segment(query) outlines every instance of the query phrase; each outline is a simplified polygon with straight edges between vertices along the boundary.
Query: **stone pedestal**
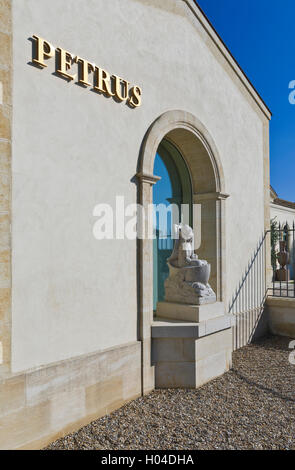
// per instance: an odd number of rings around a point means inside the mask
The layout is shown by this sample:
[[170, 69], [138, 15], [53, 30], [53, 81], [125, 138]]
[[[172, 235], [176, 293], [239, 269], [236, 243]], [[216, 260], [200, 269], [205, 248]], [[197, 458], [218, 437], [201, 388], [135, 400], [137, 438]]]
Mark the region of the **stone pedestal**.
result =
[[187, 225], [180, 224], [174, 227], [178, 236], [175, 242], [172, 255], [167, 261], [169, 268], [169, 276], [165, 282], [165, 302], [158, 302], [156, 318], [152, 325], [152, 362], [155, 367], [155, 388], [196, 388], [229, 370], [231, 366], [232, 350], [232, 327], [234, 323], [234, 315], [224, 315], [224, 303], [216, 301], [216, 296], [209, 283], [211, 265], [205, 260], [200, 260], [194, 250], [194, 237], [192, 228]]
[[214, 318], [224, 315], [224, 306], [222, 302], [216, 302], [208, 304], [200, 305], [194, 305], [184, 304], [169, 302], [158, 302], [157, 307], [157, 318], [183, 321], [192, 322], [200, 322]]
[[[198, 322], [188, 322], [158, 319], [153, 322], [152, 327], [152, 362], [155, 367], [155, 388], [196, 388], [228, 371], [231, 367], [232, 349], [232, 328], [234, 321], [234, 315], [221, 315]], [[187, 313], [194, 311], [194, 314], [211, 316], [209, 312], [192, 310], [188, 309]], [[219, 310], [215, 303], [210, 306]]]
[[288, 281], [290, 280], [289, 271], [285, 268], [287, 267], [285, 267], [278, 269], [276, 272], [277, 281]]

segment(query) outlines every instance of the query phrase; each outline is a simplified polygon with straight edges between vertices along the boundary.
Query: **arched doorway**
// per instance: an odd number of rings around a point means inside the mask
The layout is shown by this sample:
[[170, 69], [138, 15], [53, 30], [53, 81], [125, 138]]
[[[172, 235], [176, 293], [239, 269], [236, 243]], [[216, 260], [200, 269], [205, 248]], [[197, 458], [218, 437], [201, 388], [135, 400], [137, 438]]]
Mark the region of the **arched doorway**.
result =
[[[165, 294], [164, 284], [169, 272], [167, 260], [172, 254], [174, 241], [172, 236], [173, 232], [173, 225], [182, 221], [192, 226], [192, 190], [190, 174], [186, 164], [179, 150], [170, 142], [164, 138], [157, 151], [154, 163], [154, 174], [161, 178], [153, 188], [154, 221], [155, 227], [155, 237], [153, 241], [153, 310], [156, 311], [157, 303], [164, 300]], [[160, 209], [165, 208], [163, 212]], [[160, 225], [163, 220], [163, 226]]]
[[[186, 163], [191, 178], [192, 198], [193, 206], [199, 205], [201, 209], [201, 244], [198, 250], [199, 257], [208, 261], [211, 265], [211, 274], [210, 283], [217, 296], [217, 300], [222, 302], [226, 301], [226, 266], [225, 201], [228, 196], [225, 191], [225, 182], [219, 153], [213, 139], [204, 125], [192, 114], [182, 111], [168, 111], [159, 117], [150, 127], [141, 146], [137, 172], [137, 177], [139, 181], [139, 202], [143, 209], [144, 216], [138, 220], [139, 233], [150, 233], [148, 212], [153, 200], [153, 189], [160, 178], [154, 172], [155, 159], [160, 145], [164, 140], [168, 141], [179, 151]], [[143, 394], [154, 389], [154, 371], [151, 361], [151, 327], [153, 320], [153, 240], [147, 237], [142, 237], [139, 241], [139, 271], [138, 275], [139, 287], [139, 334], [142, 345], [142, 386]]]

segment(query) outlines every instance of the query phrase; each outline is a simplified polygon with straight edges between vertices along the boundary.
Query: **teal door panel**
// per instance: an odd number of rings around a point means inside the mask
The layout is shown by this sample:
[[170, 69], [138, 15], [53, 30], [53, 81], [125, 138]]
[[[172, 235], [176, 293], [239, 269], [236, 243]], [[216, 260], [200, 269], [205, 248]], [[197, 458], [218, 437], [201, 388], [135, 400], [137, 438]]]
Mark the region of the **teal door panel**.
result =
[[188, 223], [192, 224], [192, 193], [190, 176], [186, 164], [178, 151], [169, 141], [163, 140], [159, 148], [155, 158], [154, 169], [154, 175], [162, 177], [153, 188], [153, 197], [154, 211], [158, 205], [162, 204], [167, 207], [171, 204], [176, 204], [179, 209], [179, 218], [175, 219], [176, 215], [168, 215], [167, 224], [161, 225], [159, 213], [154, 215], [154, 229], [155, 237], [153, 241], [153, 307], [155, 312], [157, 306], [157, 302], [165, 300], [165, 292], [164, 283], [169, 274], [169, 270], [167, 260], [171, 255], [173, 250], [173, 240], [171, 237], [174, 223], [180, 223], [181, 204], [188, 204], [189, 212], [189, 219]]

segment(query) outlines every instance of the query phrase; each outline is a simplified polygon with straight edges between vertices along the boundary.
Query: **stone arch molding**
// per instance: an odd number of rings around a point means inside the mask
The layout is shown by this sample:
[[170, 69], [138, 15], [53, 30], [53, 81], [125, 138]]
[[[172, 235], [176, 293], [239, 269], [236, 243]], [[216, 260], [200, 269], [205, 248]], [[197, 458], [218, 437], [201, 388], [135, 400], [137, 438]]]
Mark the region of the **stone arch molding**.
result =
[[[219, 153], [212, 136], [200, 120], [191, 113], [179, 110], [168, 111], [163, 114], [153, 122], [146, 134], [141, 149], [137, 176], [150, 176], [153, 180], [153, 169], [155, 156], [160, 143], [165, 136], [170, 136], [175, 146], [180, 147], [177, 138], [173, 140], [173, 133], [182, 129], [192, 134], [201, 144], [210, 162], [214, 176], [215, 182], [215, 189], [216, 193], [225, 194], [225, 183], [223, 169]], [[184, 151], [180, 148], [182, 154], [188, 165], [189, 171], [193, 173]], [[192, 188], [197, 192], [197, 188]]]
[[[142, 143], [137, 169], [139, 202], [146, 210], [153, 199], [153, 186], [159, 179], [153, 172], [154, 162], [157, 150], [163, 138], [169, 140], [178, 148], [186, 163], [191, 177], [193, 197], [193, 202], [201, 205], [201, 224], [202, 240], [206, 239], [198, 251], [200, 257], [211, 263], [211, 284], [217, 296], [217, 300], [224, 301], [226, 297], [225, 288], [226, 269], [225, 258], [226, 251], [225, 242], [225, 200], [228, 196], [225, 191], [225, 182], [221, 159], [217, 148], [212, 137], [200, 120], [190, 113], [179, 110], [166, 112], [153, 122], [146, 134]], [[153, 320], [153, 245], [152, 240], [144, 238], [138, 240], [139, 268], [139, 334], [142, 345], [142, 389], [144, 394], [154, 388], [154, 373], [151, 361], [151, 327]], [[147, 219], [139, 220], [139, 226], [147, 225]]]

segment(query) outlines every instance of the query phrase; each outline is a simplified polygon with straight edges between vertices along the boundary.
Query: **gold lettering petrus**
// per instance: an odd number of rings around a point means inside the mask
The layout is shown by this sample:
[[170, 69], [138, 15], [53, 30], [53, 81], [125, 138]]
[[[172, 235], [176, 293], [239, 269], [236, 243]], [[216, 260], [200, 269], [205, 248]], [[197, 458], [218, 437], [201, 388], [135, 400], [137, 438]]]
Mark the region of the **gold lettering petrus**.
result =
[[127, 99], [128, 97], [128, 92], [129, 82], [115, 75], [113, 75], [113, 76], [115, 83], [115, 94], [117, 98], [121, 101], [123, 101]]
[[89, 78], [89, 73], [94, 70], [95, 66], [87, 61], [77, 56], [76, 56], [75, 60], [79, 65], [79, 70], [78, 75], [79, 77], [78, 82], [86, 86], [91, 86], [91, 83], [88, 82]]
[[94, 83], [94, 87], [93, 88], [97, 91], [104, 93], [108, 96], [115, 96], [115, 95], [112, 91], [110, 74], [105, 70], [101, 68], [95, 67]]
[[36, 50], [34, 55], [35, 55], [32, 59], [33, 63], [35, 63], [42, 67], [47, 67], [47, 64], [43, 60], [48, 59], [54, 56], [55, 50], [55, 49], [51, 44], [40, 37], [33, 35], [33, 37], [36, 41]]
[[107, 96], [116, 98], [120, 102], [125, 102], [130, 106], [134, 108], [139, 107], [141, 103], [142, 90], [138, 85], [130, 86], [130, 82], [117, 75], [112, 75], [104, 69], [60, 47], [55, 48], [49, 42], [37, 35], [33, 35], [34, 42], [32, 62], [42, 68], [47, 67], [46, 61], [55, 56], [56, 70], [56, 74], [70, 81], [75, 80], [77, 76], [77, 82], [85, 87], [92, 86], [94, 90]]
[[74, 60], [74, 56], [69, 52], [61, 48], [55, 48], [58, 53], [58, 67], [56, 71], [56, 73], [57, 73], [70, 80], [74, 80], [76, 75], [69, 74], [68, 71], [71, 67]]

